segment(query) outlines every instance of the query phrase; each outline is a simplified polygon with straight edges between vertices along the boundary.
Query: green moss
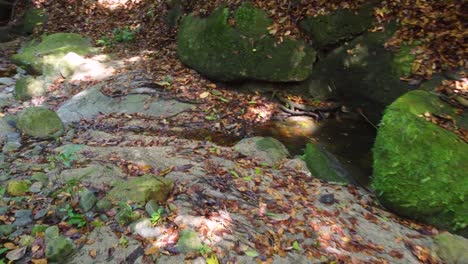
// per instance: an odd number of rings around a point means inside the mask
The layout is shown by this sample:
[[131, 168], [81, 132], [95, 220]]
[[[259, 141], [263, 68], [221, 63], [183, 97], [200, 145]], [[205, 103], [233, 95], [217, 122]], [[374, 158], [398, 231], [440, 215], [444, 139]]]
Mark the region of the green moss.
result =
[[374, 20], [373, 13], [373, 4], [366, 4], [359, 11], [354, 11], [347, 9], [340, 9], [330, 14], [314, 17], [307, 17], [301, 22], [301, 26], [305, 33], [309, 35], [316, 47], [323, 48], [328, 46], [335, 45], [341, 42], [351, 39], [365, 31], [371, 27]]
[[336, 182], [349, 183], [349, 179], [339, 165], [339, 161], [335, 158], [335, 159], [329, 154], [318, 146], [313, 144], [307, 144], [305, 152], [304, 159], [310, 172], [311, 172], [313, 176], [326, 181], [332, 182]]
[[244, 3], [236, 10], [234, 14], [234, 18], [236, 23], [235, 28], [239, 30], [240, 34], [249, 37], [260, 37], [269, 33], [267, 29], [272, 23], [271, 19], [268, 16], [263, 10], [255, 8], [249, 3]]
[[34, 40], [26, 44], [21, 53], [15, 55], [11, 58], [15, 64], [25, 69], [32, 74], [53, 74], [54, 72], [58, 72], [58, 68], [63, 57], [70, 52], [76, 53], [79, 55], [85, 55], [95, 51], [90, 45], [89, 40], [77, 34], [71, 33], [57, 33], [55, 34], [42, 36], [39, 43]]
[[401, 46], [399, 51], [398, 52], [394, 54], [393, 59], [392, 68], [393, 66], [393, 72], [398, 76], [410, 76], [412, 73], [412, 65], [416, 57], [413, 53], [412, 55], [411, 52], [419, 43], [415, 43], [411, 45], [407, 44]]
[[40, 78], [36, 78], [28, 76], [29, 77], [22, 77], [16, 82], [15, 87], [15, 97], [16, 99], [21, 101], [28, 100], [36, 96], [41, 96], [45, 94], [46, 92], [46, 87], [44, 81]]
[[248, 79], [270, 81], [298, 81], [306, 79], [310, 74], [315, 58], [315, 52], [303, 42], [286, 39], [282, 44], [277, 44], [275, 40], [269, 36], [261, 37], [256, 36], [266, 30], [267, 19], [264, 11], [244, 5], [234, 14], [238, 20], [235, 29], [228, 24], [229, 12], [227, 8], [221, 7], [216, 10], [207, 18], [203, 19], [192, 16], [187, 16], [182, 20], [177, 39], [177, 51], [181, 61], [210, 78], [222, 81], [236, 81]]
[[30, 107], [21, 112], [18, 119], [18, 127], [21, 132], [29, 136], [41, 138], [51, 138], [59, 136], [64, 133], [64, 126], [57, 114], [53, 111], [43, 107]]
[[160, 202], [164, 202], [167, 198], [171, 191], [174, 185], [172, 181], [168, 179], [162, 177], [158, 177], [153, 175], [146, 175], [136, 178], [132, 179], [126, 182], [118, 184], [109, 192], [108, 197], [110, 200], [117, 201], [121, 201], [125, 202], [129, 200], [138, 203], [143, 204], [152, 199]]
[[13, 181], [9, 181], [7, 187], [7, 193], [12, 196], [23, 196], [28, 192], [31, 185], [31, 183], [30, 181], [22, 180], [11, 180]]
[[33, 33], [35, 28], [38, 27], [42, 27], [47, 20], [48, 19], [48, 15], [44, 9], [28, 9], [25, 13], [23, 24], [23, 32], [30, 34], [32, 34]]
[[441, 228], [460, 231], [466, 230], [468, 226], [468, 204], [466, 200], [468, 196], [468, 178], [466, 174], [468, 167], [466, 160], [468, 156], [468, 145], [462, 141], [453, 133], [427, 121], [419, 116], [427, 112], [442, 114], [453, 113], [453, 109], [439, 100], [436, 95], [423, 91], [413, 91], [401, 97], [388, 107], [380, 125], [374, 147], [374, 176], [371, 184], [378, 194], [379, 200], [386, 206], [401, 215], [413, 218], [433, 224]]

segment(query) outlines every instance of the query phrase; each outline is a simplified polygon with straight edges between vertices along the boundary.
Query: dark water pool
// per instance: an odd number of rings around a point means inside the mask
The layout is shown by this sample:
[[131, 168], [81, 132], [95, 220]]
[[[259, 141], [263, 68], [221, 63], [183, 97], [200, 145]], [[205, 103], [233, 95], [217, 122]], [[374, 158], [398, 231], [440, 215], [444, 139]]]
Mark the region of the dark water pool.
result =
[[292, 117], [279, 121], [272, 121], [264, 127], [256, 129], [257, 134], [263, 136], [270, 136], [279, 140], [285, 144], [292, 155], [302, 155], [307, 143], [314, 143], [319, 144], [332, 154], [335, 155], [342, 165], [359, 184], [364, 186], [368, 186], [372, 172], [372, 161], [371, 150], [376, 134], [376, 128], [364, 119], [355, 116], [352, 118], [339, 118], [327, 119], [320, 122], [315, 122], [312, 118], [304, 117]]

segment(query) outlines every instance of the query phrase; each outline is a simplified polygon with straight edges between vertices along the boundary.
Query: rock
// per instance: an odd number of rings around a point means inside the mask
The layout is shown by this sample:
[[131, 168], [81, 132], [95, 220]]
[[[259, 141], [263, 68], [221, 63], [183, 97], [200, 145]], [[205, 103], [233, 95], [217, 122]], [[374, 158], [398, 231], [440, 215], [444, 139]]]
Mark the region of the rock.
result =
[[79, 193], [80, 200], [79, 201], [80, 208], [84, 211], [82, 212], [87, 212], [91, 210], [97, 202], [97, 198], [94, 194], [94, 193], [87, 189], [85, 189]]
[[445, 263], [456, 264], [468, 264], [468, 239], [445, 232], [437, 235], [434, 239], [436, 246], [436, 250], [437, 254]]
[[335, 203], [335, 199], [333, 194], [324, 194], [326, 195], [322, 195], [319, 200], [321, 203], [330, 205]]
[[31, 185], [31, 182], [27, 180], [12, 180], [8, 182], [8, 183], [6, 192], [11, 196], [23, 196], [28, 192]]
[[15, 81], [13, 78], [5, 77], [1, 77], [0, 80], [0, 85], [5, 85], [7, 86], [12, 85], [16, 82]]
[[16, 82], [15, 89], [15, 98], [18, 100], [23, 101], [31, 99], [31, 98], [44, 95], [47, 91], [47, 87], [43, 79], [38, 77], [33, 77], [29, 76], [27, 77], [22, 77]]
[[169, 9], [165, 18], [165, 22], [170, 29], [174, 29], [176, 28], [179, 21], [183, 16], [184, 15], [184, 11], [182, 6], [177, 0], [176, 3], [170, 4]]
[[13, 233], [15, 229], [14, 226], [10, 225], [0, 225], [0, 237], [7, 237], [12, 233]]
[[30, 192], [35, 193], [39, 193], [41, 190], [43, 186], [43, 183], [41, 182], [34, 182], [31, 186], [29, 190]]
[[160, 208], [159, 202], [155, 200], [150, 200], [146, 203], [145, 208], [145, 210], [150, 217], [152, 216], [152, 214], [158, 211], [158, 208]]
[[326, 48], [349, 40], [371, 28], [374, 20], [373, 12], [374, 4], [366, 4], [358, 10], [340, 9], [331, 13], [326, 15], [312, 16], [306, 17], [301, 23], [301, 27], [312, 40], [314, 45], [319, 48]]
[[468, 178], [466, 174], [468, 167], [466, 160], [468, 156], [468, 145], [453, 133], [439, 126], [425, 120], [424, 114], [430, 113], [442, 116], [452, 116], [459, 127], [467, 129], [466, 114], [457, 115], [456, 110], [439, 99], [436, 94], [419, 90], [405, 94], [388, 107], [379, 127], [373, 150], [374, 159], [372, 185], [383, 205], [400, 215], [420, 220], [434, 225], [442, 229], [468, 234], [468, 204], [465, 199], [468, 195]]
[[74, 246], [71, 240], [59, 234], [59, 230], [57, 226], [51, 226], [45, 230], [45, 239], [46, 247], [45, 252], [46, 258], [50, 261], [59, 261], [63, 264], [65, 260], [74, 250]]
[[[410, 53], [413, 46], [403, 45], [398, 53], [394, 53], [384, 48], [383, 43], [394, 34], [394, 30], [392, 26], [387, 26], [386, 32], [369, 32], [334, 50], [316, 65], [313, 73], [311, 77], [314, 80], [318, 80], [336, 89], [338, 93], [350, 97], [357, 97], [357, 99], [352, 99], [358, 104], [366, 105], [372, 103], [378, 107], [377, 112], [380, 112], [384, 107], [392, 102], [401, 95], [413, 89], [408, 83], [400, 80], [401, 77], [411, 74], [411, 69], [415, 56]], [[376, 112], [375, 107], [373, 106], [373, 110], [368, 112]]]
[[274, 38], [270, 36], [267, 29], [272, 23], [266, 12], [253, 6], [248, 3], [244, 3], [234, 12], [233, 17], [236, 22], [234, 27], [230, 26], [228, 19], [230, 15], [229, 9], [222, 6], [218, 8], [207, 18], [200, 18], [190, 15], [183, 18], [179, 27], [177, 38], [177, 52], [181, 61], [206, 76], [215, 80], [224, 81], [258, 80], [276, 82], [301, 81], [306, 79], [310, 74], [316, 58], [314, 50], [301, 41], [286, 38], [279, 45]]
[[174, 185], [172, 181], [168, 179], [161, 177], [147, 174], [136, 178], [131, 179], [126, 182], [120, 183], [115, 186], [108, 194], [107, 196], [110, 200], [123, 201], [127, 201], [129, 200], [136, 203], [143, 204], [152, 199], [159, 202], [165, 202], [171, 192]]
[[24, 69], [29, 73], [35, 75], [44, 75], [46, 81], [53, 81], [55, 78], [60, 76], [60, 71], [66, 61], [64, 59], [68, 53], [72, 52], [81, 55], [89, 54], [94, 51], [90, 44], [89, 40], [77, 34], [71, 33], [57, 33], [49, 35], [42, 35], [40, 43], [33, 41], [27, 44], [25, 48], [23, 48], [22, 52], [13, 56], [12, 61], [17, 65]]
[[40, 9], [35, 8], [26, 10], [23, 21], [23, 26], [22, 31], [25, 33], [31, 34], [33, 33], [35, 28], [43, 27], [48, 18], [48, 15], [44, 9]]
[[96, 210], [99, 212], [104, 212], [112, 208], [112, 202], [107, 199], [100, 199], [96, 204]]
[[14, 133], [15, 131], [15, 129], [8, 124], [8, 119], [5, 117], [0, 117], [0, 145], [8, 140], [7, 139], [7, 138], [10, 133]]
[[258, 159], [271, 165], [279, 161], [288, 157], [289, 153], [285, 146], [279, 141], [273, 138], [269, 137], [254, 137], [244, 139], [237, 143], [234, 147], [235, 150], [246, 156], [253, 157]]
[[[73, 264], [92, 263], [128, 263], [127, 259], [134, 251], [140, 247], [140, 244], [137, 240], [127, 237], [128, 242], [126, 247], [119, 246], [119, 238], [117, 237], [109, 226], [96, 227], [88, 236], [88, 240], [94, 242], [90, 244], [84, 244], [71, 258], [67, 263]], [[142, 257], [138, 257], [134, 263], [142, 263], [141, 261]], [[94, 258], [89, 253], [93, 251], [97, 252]], [[108, 253], [112, 251], [112, 255]]]
[[177, 249], [181, 252], [183, 253], [187, 253], [196, 252], [202, 248], [202, 243], [196, 231], [189, 229], [184, 229], [186, 230], [182, 230], [179, 234], [179, 239], [176, 245]]
[[193, 105], [183, 103], [173, 100], [154, 100], [154, 97], [150, 95], [136, 94], [129, 95], [121, 98], [113, 98], [105, 95], [100, 92], [100, 90], [105, 83], [101, 83], [77, 94], [60, 106], [57, 112], [63, 122], [68, 123], [81, 120], [82, 119], [90, 119], [101, 113], [126, 113], [131, 114], [136, 113], [140, 113], [151, 116], [158, 116], [173, 115], [192, 108]]
[[313, 176], [326, 181], [332, 182], [351, 183], [351, 177], [338, 159], [330, 153], [320, 146], [313, 144], [307, 144], [305, 152], [304, 159], [312, 175]]
[[28, 225], [32, 223], [32, 211], [30, 210], [17, 210], [15, 213], [15, 220], [12, 225], [14, 226], [21, 227]]
[[64, 126], [57, 114], [53, 111], [43, 107], [31, 107], [26, 109], [19, 114], [18, 121], [18, 129], [23, 133], [29, 136], [41, 138], [50, 138], [57, 137], [63, 134], [64, 130]]
[[36, 172], [31, 175], [31, 180], [39, 182], [44, 183], [48, 182], [49, 178], [48, 178], [47, 174], [46, 174], [42, 172]]

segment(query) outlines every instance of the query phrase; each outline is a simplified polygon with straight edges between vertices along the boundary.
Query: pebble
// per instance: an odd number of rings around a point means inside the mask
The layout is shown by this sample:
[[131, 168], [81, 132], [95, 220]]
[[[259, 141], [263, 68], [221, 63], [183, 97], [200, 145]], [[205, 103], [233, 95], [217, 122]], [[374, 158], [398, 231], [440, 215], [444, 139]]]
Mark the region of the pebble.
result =
[[334, 194], [324, 194], [326, 195], [322, 195], [319, 200], [321, 203], [330, 205], [335, 203], [335, 201]]
[[12, 225], [22, 227], [32, 223], [32, 211], [30, 210], [17, 210], [15, 214], [15, 220]]

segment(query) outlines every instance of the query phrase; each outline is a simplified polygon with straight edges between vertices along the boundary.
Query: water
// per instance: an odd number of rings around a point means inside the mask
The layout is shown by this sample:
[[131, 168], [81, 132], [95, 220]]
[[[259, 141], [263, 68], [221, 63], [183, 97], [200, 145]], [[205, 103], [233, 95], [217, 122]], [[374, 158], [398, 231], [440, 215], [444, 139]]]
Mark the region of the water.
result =
[[376, 134], [376, 129], [363, 118], [356, 116], [339, 118], [327, 119], [320, 122], [315, 122], [312, 118], [304, 117], [291, 117], [283, 120], [271, 121], [265, 126], [257, 129], [257, 134], [263, 136], [271, 136], [283, 142], [289, 150], [292, 155], [303, 155], [306, 144], [312, 142], [324, 146], [326, 150], [336, 156], [343, 166], [360, 185], [368, 186], [372, 172], [372, 159], [371, 150]]

